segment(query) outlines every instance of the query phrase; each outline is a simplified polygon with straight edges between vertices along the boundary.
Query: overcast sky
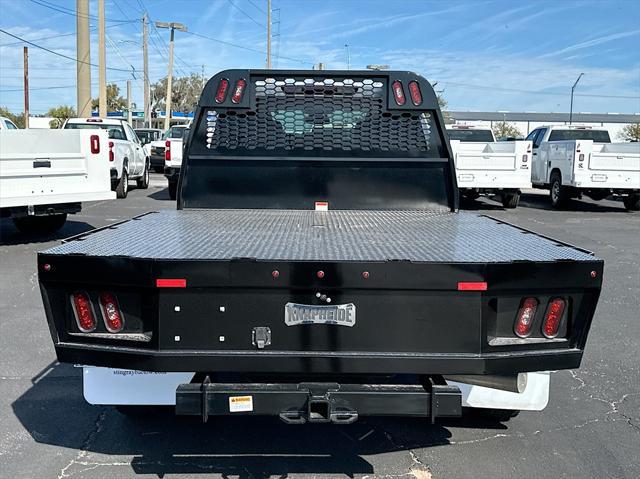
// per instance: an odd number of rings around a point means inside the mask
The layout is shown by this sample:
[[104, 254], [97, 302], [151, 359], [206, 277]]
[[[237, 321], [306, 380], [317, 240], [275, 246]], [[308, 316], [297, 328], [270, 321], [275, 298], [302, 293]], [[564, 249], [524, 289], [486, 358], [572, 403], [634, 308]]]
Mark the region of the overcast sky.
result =
[[[632, 113], [640, 112], [640, 0], [576, 1], [567, 0], [509, 1], [496, 0], [458, 1], [273, 0], [273, 65], [279, 68], [310, 68], [318, 61], [333, 69], [346, 69], [349, 51], [351, 69], [362, 69], [368, 64], [389, 64], [392, 69], [414, 70], [438, 85], [453, 110], [568, 112], [570, 87], [581, 72], [585, 73], [576, 91], [574, 111]], [[266, 0], [106, 0], [108, 81], [118, 83], [124, 95], [127, 79], [133, 80], [133, 100], [141, 106], [142, 90], [141, 16], [145, 10], [153, 21], [170, 21], [186, 23], [190, 33], [176, 32], [175, 76], [193, 73], [209, 75], [226, 68], [264, 67], [266, 44]], [[75, 59], [75, 0], [0, 0], [0, 29]], [[75, 105], [75, 62], [30, 46], [31, 112], [42, 113], [54, 105]], [[0, 104], [18, 113], [22, 108], [22, 42], [0, 32]], [[152, 82], [166, 75], [168, 30], [150, 29], [150, 76]], [[92, 17], [91, 63], [98, 63], [96, 20]], [[92, 69], [93, 96], [97, 96], [97, 68]], [[90, 0], [90, 15], [97, 15], [97, 0]]]

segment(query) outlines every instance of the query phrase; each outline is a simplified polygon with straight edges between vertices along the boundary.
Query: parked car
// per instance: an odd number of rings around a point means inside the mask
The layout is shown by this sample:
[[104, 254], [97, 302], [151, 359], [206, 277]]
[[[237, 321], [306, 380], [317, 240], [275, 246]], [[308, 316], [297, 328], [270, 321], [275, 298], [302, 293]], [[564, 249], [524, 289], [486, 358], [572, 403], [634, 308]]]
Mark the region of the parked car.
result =
[[0, 130], [14, 130], [19, 128], [8, 118], [0, 116]]
[[457, 184], [462, 197], [468, 199], [475, 199], [482, 195], [499, 196], [504, 208], [516, 208], [519, 203], [522, 188], [531, 188], [530, 157], [532, 150], [532, 143], [528, 141], [503, 141], [497, 142], [491, 129], [482, 127], [465, 125], [449, 125], [446, 131], [449, 137], [455, 160], [457, 177]]
[[109, 139], [108, 147], [109, 161], [111, 168], [112, 189], [116, 192], [117, 198], [125, 198], [128, 193], [130, 180], [135, 180], [138, 188], [147, 189], [149, 184], [149, 160], [135, 132], [126, 120], [94, 118], [76, 118], [67, 120], [63, 129], [74, 129], [91, 130], [102, 129], [107, 130]]
[[2, 129], [0, 131], [0, 217], [11, 217], [16, 227], [23, 232], [52, 232], [64, 226], [68, 214], [80, 212], [82, 202], [103, 200], [116, 198], [110, 187], [110, 177], [108, 157], [108, 137], [105, 131], [68, 131], [41, 129]]
[[84, 395], [91, 403], [117, 405], [121, 411], [137, 414], [140, 405], [175, 405], [176, 413], [207, 418], [226, 415], [273, 415], [288, 423], [321, 422], [350, 423], [367, 414], [437, 418], [461, 415], [462, 405], [499, 410], [507, 418], [520, 409], [541, 410], [549, 399], [549, 370], [579, 368], [602, 284], [603, 262], [592, 253], [480, 214], [458, 211], [454, 160], [434, 90], [425, 78], [408, 71], [321, 71], [227, 70], [212, 77], [204, 88], [186, 144], [175, 209], [145, 214], [110, 227], [88, 232], [38, 255], [39, 284], [58, 361], [84, 365]]
[[632, 143], [611, 143], [609, 132], [603, 128], [595, 128], [588, 126], [566, 125], [562, 126], [542, 126], [534, 129], [526, 138], [533, 142], [532, 182], [535, 187], [549, 190], [551, 203], [554, 208], [564, 208], [571, 198], [580, 198], [583, 194], [595, 200], [601, 200], [612, 195], [622, 197], [624, 206], [630, 211], [640, 211], [640, 145]]
[[143, 146], [146, 155], [149, 159], [151, 156], [151, 143], [161, 138], [162, 134], [162, 129], [143, 128], [139, 128], [134, 130], [140, 141]]
[[165, 168], [165, 149], [168, 140], [182, 140], [185, 131], [188, 126], [186, 125], [175, 125], [166, 130], [160, 139], [151, 143], [151, 165], [155, 172], [164, 172]]

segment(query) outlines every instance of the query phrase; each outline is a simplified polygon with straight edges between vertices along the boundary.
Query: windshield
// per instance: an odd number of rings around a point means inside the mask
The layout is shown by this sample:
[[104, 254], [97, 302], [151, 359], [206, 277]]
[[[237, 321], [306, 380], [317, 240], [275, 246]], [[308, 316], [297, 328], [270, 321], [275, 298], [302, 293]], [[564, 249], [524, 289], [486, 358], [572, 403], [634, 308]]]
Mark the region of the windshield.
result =
[[96, 123], [68, 123], [65, 125], [65, 129], [102, 129], [107, 130], [109, 139], [126, 140], [126, 137], [124, 129], [121, 125], [111, 125]]
[[582, 140], [592, 140], [596, 143], [609, 143], [611, 142], [609, 134], [607, 131], [599, 130], [577, 129], [569, 129], [565, 130], [554, 130], [550, 133], [548, 141], [559, 141]]
[[163, 139], [171, 138], [172, 139], [182, 139], [184, 136], [186, 129], [187, 128], [181, 127], [173, 127], [168, 130], [167, 130], [163, 136]]
[[447, 131], [450, 140], [459, 140], [463, 142], [494, 142], [493, 136], [491, 130], [462, 129], [448, 129]]
[[138, 137], [143, 143], [148, 143], [157, 139], [157, 133], [152, 131], [142, 130], [135, 130]]

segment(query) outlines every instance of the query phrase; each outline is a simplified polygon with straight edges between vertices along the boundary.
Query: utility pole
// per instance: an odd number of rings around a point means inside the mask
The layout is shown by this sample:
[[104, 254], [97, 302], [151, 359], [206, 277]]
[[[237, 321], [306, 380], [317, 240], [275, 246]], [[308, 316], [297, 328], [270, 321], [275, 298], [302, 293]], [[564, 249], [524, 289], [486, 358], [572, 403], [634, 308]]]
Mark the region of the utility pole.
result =
[[130, 125], [131, 125], [132, 121], [131, 102], [131, 81], [127, 79], [127, 120]]
[[105, 11], [104, 0], [98, 0], [98, 13], [99, 49], [99, 117], [103, 118], [107, 118], [107, 99], [106, 76], [106, 58], [105, 35]]
[[572, 124], [573, 104], [574, 91], [577, 85], [584, 73], [580, 73], [580, 74], [577, 79], [573, 85], [571, 89], [570, 112], [569, 122], [570, 126]]
[[350, 70], [351, 57], [350, 56], [350, 45], [348, 44], [346, 44], [344, 45], [347, 51], [347, 70]]
[[28, 67], [28, 47], [24, 45], [23, 49], [24, 71], [24, 116], [25, 128], [28, 129], [29, 127], [29, 90]]
[[90, 57], [89, 15], [89, 0], [76, 0], [77, 54], [76, 52], [77, 82], [77, 111], [78, 117], [86, 118], [91, 116], [91, 80]]
[[267, 0], [267, 57], [266, 68], [271, 70], [271, 12], [271, 0]]
[[146, 13], [145, 13], [142, 20], [143, 24], [143, 68], [144, 72], [143, 76], [144, 88], [144, 97], [143, 101], [144, 117], [144, 124], [147, 128], [151, 127], [150, 110], [150, 89], [148, 69], [148, 18]]
[[174, 36], [174, 30], [186, 32], [188, 28], [183, 24], [171, 22], [170, 23], [164, 22], [155, 22], [157, 28], [170, 28], [169, 58], [166, 98], [166, 111], [164, 123], [164, 129], [167, 130], [170, 126], [171, 105], [172, 93], [172, 80], [173, 58]]

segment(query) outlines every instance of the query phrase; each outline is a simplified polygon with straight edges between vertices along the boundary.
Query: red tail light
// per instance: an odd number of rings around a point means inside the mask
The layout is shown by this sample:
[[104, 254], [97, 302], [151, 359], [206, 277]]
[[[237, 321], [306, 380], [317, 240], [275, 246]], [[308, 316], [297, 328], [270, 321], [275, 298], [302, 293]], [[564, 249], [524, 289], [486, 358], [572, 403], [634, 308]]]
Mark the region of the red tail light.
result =
[[114, 154], [113, 150], [114, 144], [112, 141], [109, 141], [108, 145], [109, 149], [109, 161], [113, 162], [114, 160]]
[[234, 91], [231, 99], [232, 103], [236, 104], [240, 102], [244, 93], [244, 92], [246, 85], [246, 81], [243, 79], [239, 79], [236, 83]]
[[76, 292], [71, 295], [71, 303], [78, 328], [83, 332], [93, 332], [96, 328], [96, 321], [93, 310], [88, 294], [81, 292]]
[[229, 86], [229, 81], [226, 79], [221, 79], [219, 83], [219, 84], [215, 98], [216, 103], [223, 103], [226, 98], [227, 93]]
[[92, 154], [99, 154], [100, 152], [100, 145], [99, 136], [97, 135], [91, 135], [90, 138], [90, 150]]
[[522, 302], [518, 313], [514, 327], [514, 331], [517, 336], [523, 338], [527, 337], [530, 335], [536, 313], [538, 302], [535, 298], [525, 298]]
[[171, 155], [170, 144], [171, 144], [170, 140], [166, 140], [165, 145], [165, 161], [171, 161]]
[[420, 105], [422, 102], [422, 97], [419, 85], [416, 81], [410, 81], [408, 85], [409, 90], [412, 101], [412, 103], [416, 106]]
[[114, 294], [107, 292], [100, 293], [99, 301], [104, 323], [108, 331], [112, 333], [116, 333], [122, 331], [124, 324], [124, 318], [120, 309], [118, 301]]
[[406, 103], [406, 99], [403, 88], [402, 83], [397, 80], [392, 83], [392, 88], [395, 100], [397, 104], [401, 106], [405, 104]]
[[550, 339], [555, 338], [558, 334], [559, 329], [563, 316], [566, 304], [564, 299], [556, 298], [551, 300], [548, 306], [543, 325], [542, 332], [545, 337]]

